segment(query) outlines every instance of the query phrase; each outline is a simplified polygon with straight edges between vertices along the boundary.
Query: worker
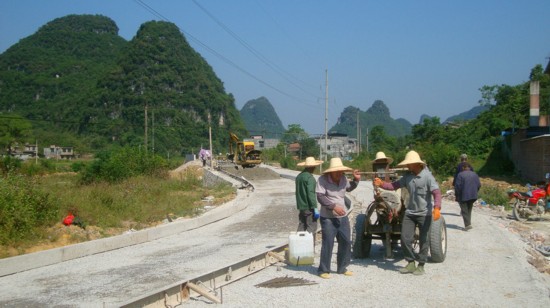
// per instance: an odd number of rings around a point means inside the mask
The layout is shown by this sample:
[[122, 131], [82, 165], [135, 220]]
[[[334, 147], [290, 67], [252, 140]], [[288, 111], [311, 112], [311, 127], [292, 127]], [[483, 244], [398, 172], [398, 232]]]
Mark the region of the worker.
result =
[[[326, 279], [330, 278], [330, 270], [331, 260], [335, 237], [338, 241], [337, 260], [337, 273], [352, 277], [353, 273], [347, 269], [351, 259], [351, 234], [350, 223], [348, 215], [351, 211], [351, 204], [347, 204], [345, 194], [357, 188], [360, 180], [360, 175], [359, 170], [354, 170], [351, 168], [344, 166], [340, 158], [331, 158], [329, 166], [318, 179], [316, 188], [317, 200], [321, 205], [320, 218], [320, 222], [322, 229], [322, 242], [320, 263], [318, 269], [318, 273], [320, 277]], [[353, 171], [353, 180], [349, 182], [343, 173]]]
[[[408, 190], [408, 198], [404, 202], [406, 206], [405, 214], [403, 218], [401, 234], [401, 240], [403, 252], [408, 263], [407, 266], [400, 269], [401, 274], [411, 273], [415, 275], [422, 275], [425, 273], [424, 266], [427, 261], [429, 248], [428, 235], [432, 220], [436, 221], [440, 218], [441, 200], [441, 194], [439, 186], [432, 174], [428, 169], [425, 162], [421, 160], [419, 154], [414, 151], [409, 151], [402, 162], [398, 164], [398, 167], [407, 167], [410, 172], [406, 173], [403, 177], [391, 183], [385, 182], [378, 177], [374, 179], [374, 186], [389, 190], [395, 190], [399, 188]], [[417, 258], [412, 248], [415, 240], [415, 231], [418, 226], [419, 232], [419, 240], [420, 250]], [[419, 262], [417, 267], [414, 260]]]

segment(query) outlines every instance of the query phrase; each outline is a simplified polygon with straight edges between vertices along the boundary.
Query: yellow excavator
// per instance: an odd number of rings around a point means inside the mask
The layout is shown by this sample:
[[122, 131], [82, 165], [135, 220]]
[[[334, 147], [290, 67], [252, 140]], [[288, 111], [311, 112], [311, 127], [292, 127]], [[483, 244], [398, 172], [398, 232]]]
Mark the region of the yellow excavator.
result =
[[229, 151], [227, 158], [231, 161], [236, 164], [236, 169], [239, 165], [243, 168], [251, 168], [258, 165], [262, 163], [261, 154], [263, 153], [259, 150], [255, 150], [255, 146], [253, 141], [241, 141], [235, 134], [230, 132]]

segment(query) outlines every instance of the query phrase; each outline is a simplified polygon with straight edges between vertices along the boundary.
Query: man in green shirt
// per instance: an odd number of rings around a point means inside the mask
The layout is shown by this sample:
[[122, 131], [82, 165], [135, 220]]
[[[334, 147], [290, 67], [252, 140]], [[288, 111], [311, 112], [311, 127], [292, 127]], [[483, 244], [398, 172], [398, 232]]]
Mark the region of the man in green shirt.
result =
[[297, 208], [300, 212], [298, 217], [299, 221], [297, 232], [306, 231], [315, 234], [317, 227], [317, 220], [318, 216], [317, 201], [315, 189], [316, 189], [316, 180], [312, 174], [317, 166], [321, 165], [324, 161], [315, 160], [315, 157], [307, 157], [305, 161], [297, 164], [300, 167], [304, 167], [304, 170], [296, 177], [295, 184], [296, 189], [295, 190]]

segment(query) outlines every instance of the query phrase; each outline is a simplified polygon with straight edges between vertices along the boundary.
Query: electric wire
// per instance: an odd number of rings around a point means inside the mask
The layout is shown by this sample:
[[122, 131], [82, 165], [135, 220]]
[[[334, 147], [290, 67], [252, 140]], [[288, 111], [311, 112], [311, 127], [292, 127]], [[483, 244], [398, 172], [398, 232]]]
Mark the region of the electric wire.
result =
[[[293, 99], [303, 104], [309, 105], [315, 107], [319, 107], [311, 103], [307, 103], [307, 100], [297, 97], [279, 89], [264, 81], [258, 77], [249, 72], [242, 68], [234, 62], [229, 59], [213, 49], [192, 35], [186, 31], [180, 28], [180, 32], [181, 31], [190, 39], [201, 46], [226, 63], [230, 65], [244, 74], [277, 92], [283, 95]], [[141, 0], [134, 0], [137, 4], [141, 6], [154, 15], [158, 18], [165, 21], [170, 22], [170, 20], [154, 9]]]
[[[255, 1], [258, 6], [271, 20], [277, 27], [279, 29], [280, 29], [284, 36], [286, 36], [289, 41], [299, 49], [302, 51], [306, 58], [312, 60], [313, 56], [309, 54], [298, 44], [292, 38], [284, 28], [277, 21], [262, 4], [261, 1], [260, 1], [255, 0], [257, 1]], [[313, 85], [306, 82], [302, 80], [301, 79], [291, 75], [293, 78], [308, 86], [312, 88], [317, 88], [317, 85]], [[321, 67], [323, 66], [319, 65], [317, 66]]]
[[196, 0], [192, 0], [193, 3], [206, 14], [223, 29], [249, 51], [257, 58], [286, 80], [292, 85], [307, 94], [311, 95], [316, 99], [321, 98], [317, 95], [313, 94], [294, 82], [289, 78], [287, 76], [298, 80], [300, 80], [284, 70], [278, 65], [271, 61], [258, 51], [249, 44], [243, 39], [238, 36], [237, 34], [224, 24], [203, 6], [199, 4]]

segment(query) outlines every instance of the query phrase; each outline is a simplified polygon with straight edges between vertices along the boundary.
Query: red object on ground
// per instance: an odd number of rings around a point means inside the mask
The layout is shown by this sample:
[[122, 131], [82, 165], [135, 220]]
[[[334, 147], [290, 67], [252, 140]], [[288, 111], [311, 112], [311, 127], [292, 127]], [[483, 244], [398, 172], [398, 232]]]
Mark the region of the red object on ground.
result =
[[64, 225], [69, 226], [73, 223], [74, 217], [74, 215], [70, 214], [69, 214], [64, 218], [63, 223]]

